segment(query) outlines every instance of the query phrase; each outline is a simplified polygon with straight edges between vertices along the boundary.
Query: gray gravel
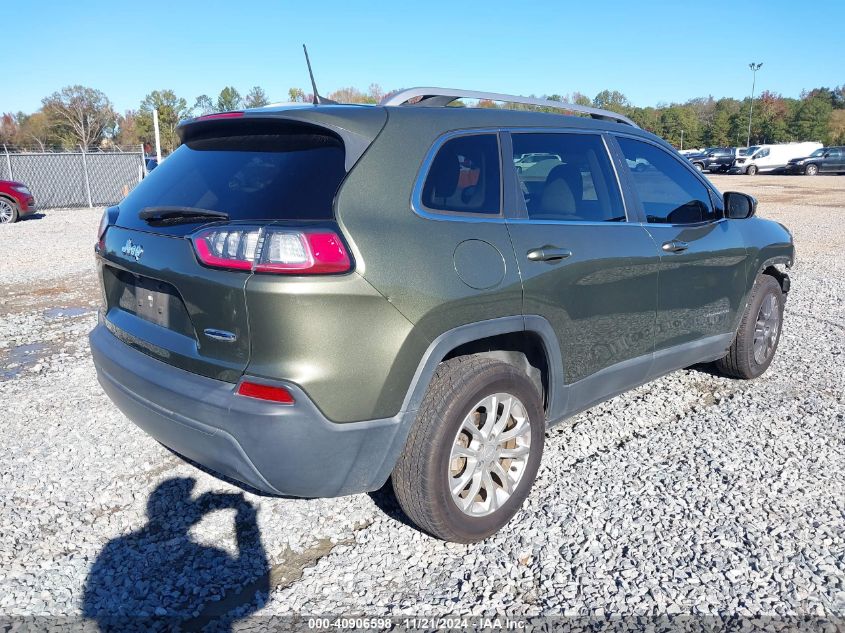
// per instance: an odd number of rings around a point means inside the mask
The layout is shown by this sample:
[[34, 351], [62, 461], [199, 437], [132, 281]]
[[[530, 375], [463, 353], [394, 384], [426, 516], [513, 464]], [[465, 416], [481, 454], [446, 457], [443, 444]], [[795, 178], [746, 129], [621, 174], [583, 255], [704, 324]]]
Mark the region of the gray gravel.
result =
[[130, 424], [98, 389], [85, 337], [95, 322], [97, 296], [91, 251], [99, 210], [56, 211], [0, 230], [0, 609], [0, 616], [124, 613], [189, 617], [195, 626], [251, 615], [256, 626], [266, 614], [426, 615], [467, 614], [631, 616], [695, 615], [845, 618], [845, 431], [845, 178], [720, 177], [717, 185], [759, 195], [760, 214], [786, 223], [795, 235], [798, 253], [779, 352], [767, 375], [753, 382], [732, 381], [697, 369], [678, 372], [592, 409], [548, 433], [544, 462], [525, 508], [506, 528], [485, 543], [467, 546], [438, 542], [407, 526], [386, 492], [324, 500], [288, 500], [254, 494], [187, 464]]

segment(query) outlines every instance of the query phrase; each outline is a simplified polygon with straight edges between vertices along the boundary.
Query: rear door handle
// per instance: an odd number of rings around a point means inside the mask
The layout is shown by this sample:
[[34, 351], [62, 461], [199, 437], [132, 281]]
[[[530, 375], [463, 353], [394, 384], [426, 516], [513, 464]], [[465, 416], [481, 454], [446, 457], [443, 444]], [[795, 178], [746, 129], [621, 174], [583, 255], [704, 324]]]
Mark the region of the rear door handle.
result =
[[689, 243], [679, 240], [666, 241], [662, 246], [662, 249], [667, 252], [680, 252], [684, 251], [688, 249]]
[[532, 261], [542, 261], [553, 262], [562, 260], [569, 257], [573, 254], [570, 250], [549, 245], [544, 245], [544, 246], [530, 250], [527, 254], [528, 259]]

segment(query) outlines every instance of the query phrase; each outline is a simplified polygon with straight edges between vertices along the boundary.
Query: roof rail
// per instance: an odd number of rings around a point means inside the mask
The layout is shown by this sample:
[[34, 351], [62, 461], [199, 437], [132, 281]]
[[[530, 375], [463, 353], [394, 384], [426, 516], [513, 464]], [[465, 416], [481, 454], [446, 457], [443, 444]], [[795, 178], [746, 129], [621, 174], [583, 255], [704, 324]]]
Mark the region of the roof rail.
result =
[[[639, 128], [632, 120], [625, 116], [611, 111], [559, 101], [487, 92], [458, 89], [449, 89], [430, 87], [416, 87], [401, 91], [391, 96], [385, 97], [379, 104], [383, 106], [392, 106], [411, 105], [419, 107], [443, 107], [456, 100], [462, 98], [496, 101], [546, 107], [551, 107], [583, 114], [587, 114], [593, 118], [627, 124]], [[413, 104], [407, 104], [408, 100], [421, 97], [419, 101]]]

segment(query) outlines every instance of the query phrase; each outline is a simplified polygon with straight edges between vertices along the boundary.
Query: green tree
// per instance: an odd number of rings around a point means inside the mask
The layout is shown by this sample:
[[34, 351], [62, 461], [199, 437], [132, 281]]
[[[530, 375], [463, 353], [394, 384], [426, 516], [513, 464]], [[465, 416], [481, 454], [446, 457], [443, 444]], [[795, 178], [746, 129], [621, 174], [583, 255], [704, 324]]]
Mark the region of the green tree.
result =
[[216, 108], [218, 112], [224, 112], [237, 110], [241, 107], [242, 101], [241, 95], [239, 93], [234, 87], [228, 86], [222, 89], [217, 99]]
[[333, 92], [329, 94], [328, 98], [339, 103], [376, 103], [376, 99], [370, 94], [366, 94], [354, 87], [345, 87]]
[[55, 92], [42, 100], [42, 109], [55, 133], [66, 146], [79, 146], [89, 147], [95, 145], [114, 132], [117, 118], [111, 103], [104, 93], [95, 89], [79, 85], [64, 87], [61, 91]]
[[265, 106], [269, 104], [269, 100], [264, 90], [259, 86], [254, 86], [247, 94], [244, 98], [244, 108], [256, 108]]
[[840, 145], [845, 144], [845, 109], [834, 109], [830, 115], [829, 130], [827, 140], [827, 145]]
[[597, 94], [593, 101], [593, 106], [599, 108], [613, 111], [619, 113], [625, 114], [631, 105], [629, 101], [625, 95], [618, 91], [603, 90]]
[[760, 96], [755, 109], [757, 113], [752, 130], [755, 136], [765, 143], [779, 143], [786, 142], [790, 137], [788, 129], [788, 117], [790, 109], [788, 103], [781, 95], [765, 90]]
[[683, 137], [683, 148], [698, 147], [702, 144], [702, 130], [694, 111], [690, 106], [674, 104], [662, 109], [660, 114], [661, 134], [667, 141], [676, 147], [681, 148]]
[[34, 145], [43, 150], [51, 146], [61, 146], [61, 139], [55, 135], [49, 120], [47, 116], [40, 110], [28, 115], [20, 111], [16, 117], [18, 128], [18, 134], [16, 144], [22, 146], [29, 146]]
[[299, 88], [290, 88], [288, 91], [289, 101], [292, 103], [298, 103], [310, 101], [307, 97], [303, 90]]
[[192, 111], [195, 116], [200, 116], [210, 114], [216, 112], [216, 106], [212, 99], [207, 94], [202, 94], [196, 98]]
[[139, 145], [143, 143], [143, 139], [138, 126], [138, 112], [133, 110], [127, 110], [124, 115], [118, 117], [117, 131], [115, 137], [116, 143], [123, 146], [128, 146]]
[[798, 106], [790, 126], [790, 131], [795, 140], [802, 141], [821, 141], [829, 136], [828, 124], [833, 109], [829, 95], [817, 93], [803, 99]]
[[578, 105], [589, 106], [594, 105], [592, 101], [589, 97], [582, 93], [576, 91], [570, 94], [567, 100], [572, 103]]
[[738, 115], [740, 108], [739, 102], [734, 99], [724, 98], [716, 102], [711, 120], [705, 131], [704, 138], [704, 142], [710, 146], [730, 146], [736, 143], [736, 139], [731, 134], [733, 119]]
[[171, 89], [150, 92], [140, 104], [137, 120], [137, 125], [141, 138], [146, 141], [154, 142], [153, 109], [158, 111], [160, 135], [163, 149], [167, 152], [172, 152], [180, 143], [176, 129], [180, 121], [189, 117], [191, 113], [184, 98], [177, 97]]
[[656, 108], [650, 107], [644, 108], [631, 108], [627, 115], [638, 125], [642, 128], [655, 134], [659, 134], [661, 127], [661, 120], [659, 111]]

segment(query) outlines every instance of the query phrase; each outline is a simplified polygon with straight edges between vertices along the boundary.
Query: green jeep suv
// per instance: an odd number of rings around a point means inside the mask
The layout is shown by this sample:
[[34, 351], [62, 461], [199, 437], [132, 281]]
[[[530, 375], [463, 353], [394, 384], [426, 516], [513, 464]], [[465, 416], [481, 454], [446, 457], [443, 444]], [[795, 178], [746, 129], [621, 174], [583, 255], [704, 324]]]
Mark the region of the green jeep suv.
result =
[[[273, 107], [199, 117], [180, 125], [182, 145], [119, 204], [105, 211], [96, 248], [104, 306], [89, 338], [100, 383], [126, 417], [171, 449], [214, 470], [268, 493], [306, 497], [331, 496], [376, 490], [390, 480], [402, 509], [420, 528], [443, 539], [469, 543], [487, 537], [510, 520], [527, 497], [539, 467], [547, 428], [615, 395], [679, 368], [710, 361], [729, 376], [751, 379], [765, 372], [777, 348], [789, 277], [780, 269], [793, 263], [792, 236], [783, 226], [754, 216], [756, 201], [743, 193], [721, 193], [668, 145], [618, 114], [574, 105], [484, 93], [427, 88], [404, 91], [376, 106], [332, 105]], [[444, 107], [461, 96], [557, 107], [582, 116], [521, 110]]]

